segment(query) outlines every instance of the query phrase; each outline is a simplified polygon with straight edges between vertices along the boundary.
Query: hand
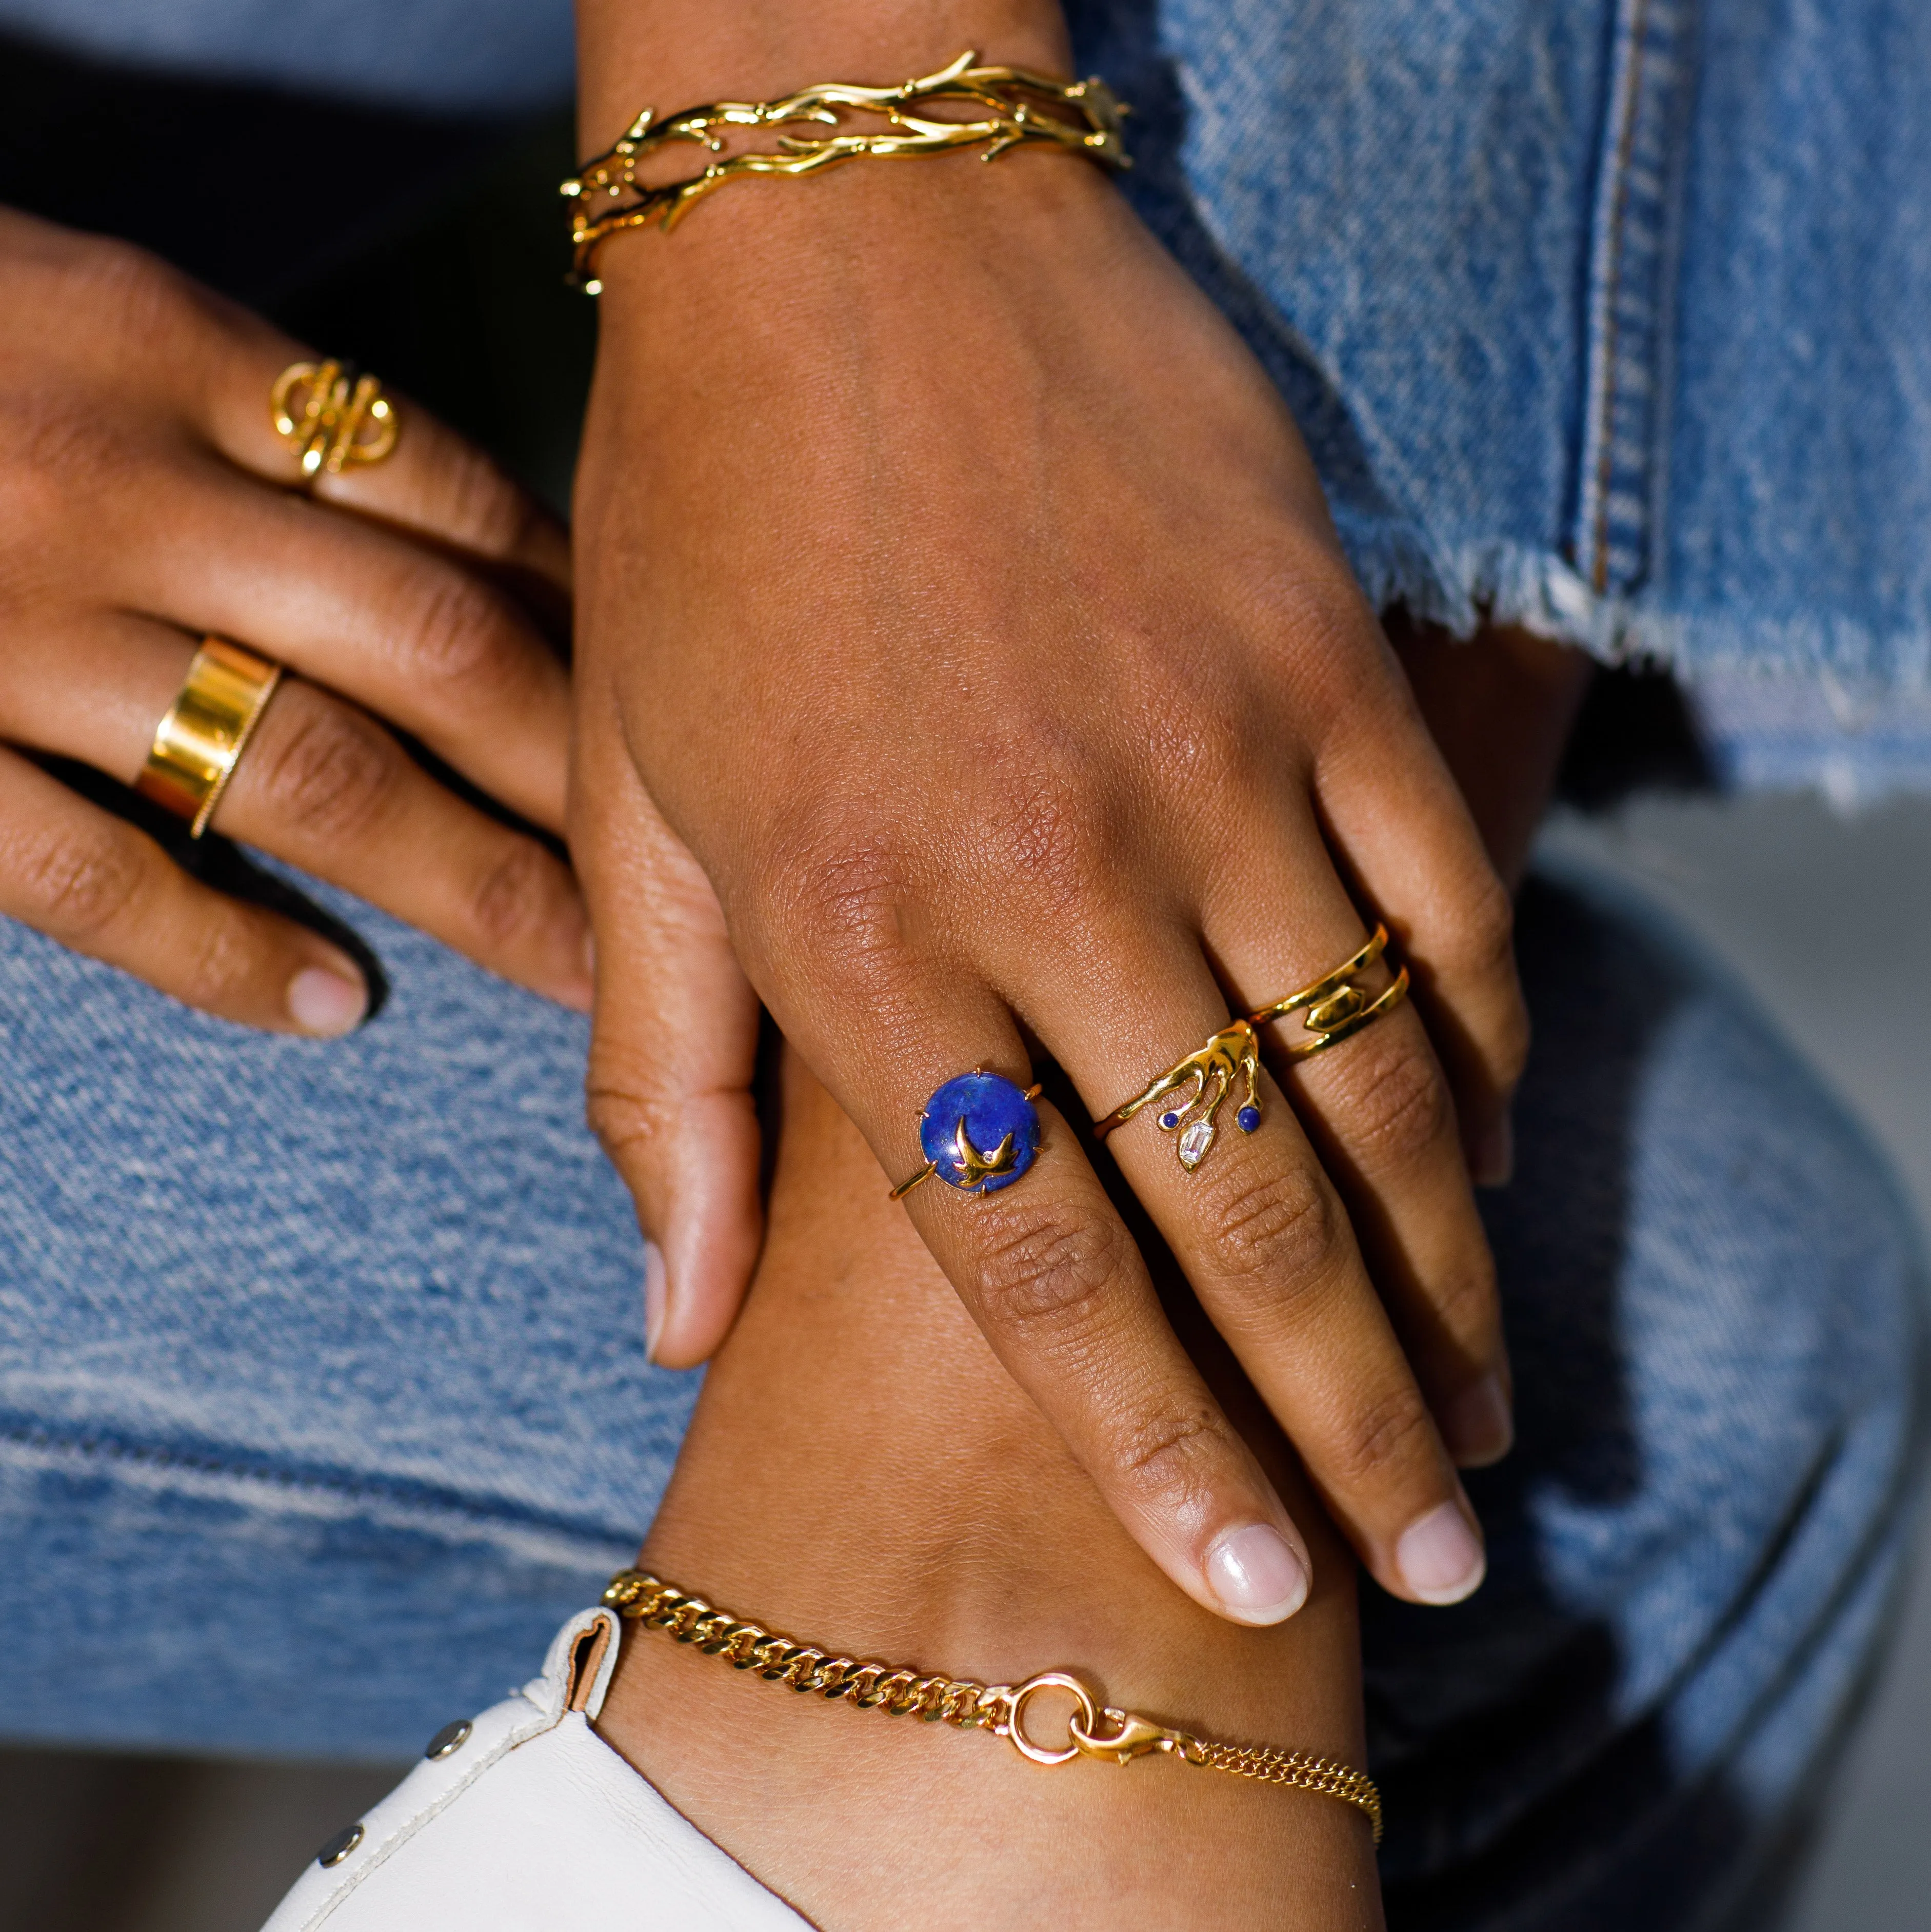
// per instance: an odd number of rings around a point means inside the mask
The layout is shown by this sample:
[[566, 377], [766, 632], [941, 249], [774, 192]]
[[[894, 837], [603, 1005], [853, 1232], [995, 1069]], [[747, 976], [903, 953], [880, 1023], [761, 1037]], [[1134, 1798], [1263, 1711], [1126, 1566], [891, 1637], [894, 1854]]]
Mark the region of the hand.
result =
[[[271, 429], [267, 400], [276, 374], [304, 352], [265, 325], [135, 250], [0, 212], [0, 739], [133, 780], [204, 632], [230, 637], [289, 666], [217, 807], [217, 827], [393, 912], [504, 976], [568, 1004], [587, 1006], [586, 921], [570, 871], [538, 842], [499, 822], [433, 779], [372, 712], [408, 732], [473, 783], [540, 827], [562, 829], [569, 718], [568, 674], [524, 612], [493, 582], [517, 577], [568, 596], [568, 544], [561, 530], [478, 452], [409, 404], [394, 457], [295, 490], [295, 459]], [[272, 1030], [334, 1034], [358, 1024], [367, 996], [355, 964], [310, 930], [199, 884], [134, 826], [89, 804], [18, 752], [0, 749], [0, 910], [222, 1017]]]
[[[978, 1064], [1024, 1082], [1036, 1040], [1102, 1114], [1223, 1024], [1346, 958], [1376, 915], [1394, 928], [1420, 997], [1345, 1045], [1268, 1084], [1261, 1130], [1229, 1133], [1192, 1176], [1145, 1121], [1108, 1144], [1364, 1561], [1398, 1594], [1450, 1601], [1480, 1581], [1480, 1550], [1453, 1464], [1492, 1460], [1509, 1442], [1508, 1384], [1492, 1275], [1462, 1156], [1495, 1176], [1525, 1040], [1504, 892], [1328, 526], [1317, 481], [1278, 397], [1227, 326], [1091, 170], [1023, 154], [1004, 160], [856, 165], [816, 181], [726, 190], [670, 236], [627, 236], [604, 251], [603, 344], [579, 488], [579, 762], [571, 826], [601, 945], [594, 1112], [665, 1251], [659, 1357], [685, 1360], [714, 1340], [736, 1283], [666, 1180], [715, 1128], [728, 1052], [715, 1035], [684, 1060], [713, 1120], [704, 1129], [678, 1088], [676, 1016], [654, 994], [635, 850], [680, 841], [715, 887], [751, 984], [898, 1180], [919, 1162], [915, 1117], [941, 1080]], [[1069, 1127], [1047, 1108], [1045, 1151], [1021, 1186], [976, 1200], [925, 1187], [907, 1208], [1006, 1366], [1052, 1418], [1123, 1521], [1181, 1588], [1237, 1620], [1273, 1622], [1305, 1591], [1305, 1545], [1168, 1327], [1136, 1250]], [[653, 798], [667, 829], [637, 833]]]

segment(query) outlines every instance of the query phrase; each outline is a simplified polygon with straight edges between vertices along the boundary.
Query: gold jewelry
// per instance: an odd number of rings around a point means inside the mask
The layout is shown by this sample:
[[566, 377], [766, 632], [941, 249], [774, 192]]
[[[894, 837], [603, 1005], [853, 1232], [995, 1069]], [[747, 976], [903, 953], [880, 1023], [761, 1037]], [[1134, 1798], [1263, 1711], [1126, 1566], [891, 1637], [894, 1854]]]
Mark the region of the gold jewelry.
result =
[[199, 839], [206, 830], [246, 744], [282, 676], [279, 663], [211, 634], [204, 639], [193, 661], [181, 689], [158, 725], [145, 765], [134, 785], [139, 794], [189, 821], [190, 837]]
[[961, 1192], [987, 1195], [1013, 1184], [1029, 1168], [1039, 1148], [1040, 1123], [1034, 1102], [1043, 1089], [1037, 1084], [1022, 1090], [1012, 1082], [976, 1066], [971, 1073], [947, 1080], [931, 1096], [919, 1116], [922, 1148], [928, 1157], [923, 1166], [891, 1190], [889, 1198], [898, 1202], [935, 1174]]
[[298, 362], [283, 370], [271, 389], [270, 411], [275, 431], [297, 454], [303, 477], [311, 479], [320, 471], [337, 476], [346, 466], [378, 464], [393, 452], [399, 436], [399, 418], [376, 377], [366, 373], [356, 376], [335, 360], [319, 362]]
[[[655, 222], [667, 232], [694, 202], [731, 178], [757, 174], [805, 175], [862, 155], [885, 158], [938, 153], [985, 144], [982, 159], [989, 161], [1016, 145], [1044, 142], [1117, 170], [1130, 165], [1121, 137], [1120, 119], [1128, 111], [1097, 77], [1074, 83], [1018, 68], [976, 66], [976, 53], [967, 50], [937, 72], [889, 87], [820, 83], [771, 103], [722, 102], [690, 109], [658, 122], [646, 107], [610, 149], [586, 164], [559, 191], [572, 202], [573, 280], [592, 296], [600, 292], [593, 266], [598, 245], [613, 232]], [[709, 162], [698, 175], [677, 182], [649, 186], [637, 180], [638, 165], [670, 142], [692, 142], [712, 154], [722, 154], [726, 144], [717, 129], [775, 128], [801, 122], [816, 122], [840, 131], [805, 137], [780, 135], [775, 152], [748, 150]], [[979, 110], [975, 118], [953, 120], [907, 111], [941, 102], [965, 102]], [[843, 118], [854, 112], [883, 116], [888, 130], [869, 134], [842, 130]]]
[[[1378, 1845], [1383, 1829], [1378, 1787], [1366, 1774], [1312, 1754], [1210, 1740], [1098, 1702], [1084, 1681], [1070, 1672], [1045, 1671], [1020, 1685], [988, 1685], [833, 1655], [718, 1610], [646, 1572], [628, 1569], [617, 1574], [604, 1593], [603, 1604], [620, 1616], [798, 1691], [897, 1715], [910, 1714], [1004, 1738], [1036, 1765], [1057, 1767], [1081, 1756], [1121, 1764], [1157, 1750], [1193, 1766], [1334, 1797], [1366, 1813]], [[1071, 1694], [1077, 1706], [1065, 1747], [1040, 1744], [1024, 1728], [1024, 1709], [1033, 1696], [1054, 1688]]]
[[1255, 1132], [1262, 1118], [1258, 1082], [1260, 1060], [1258, 1029], [1301, 1011], [1305, 1037], [1282, 1049], [1289, 1058], [1305, 1058], [1344, 1040], [1401, 1004], [1409, 992], [1409, 971], [1403, 966], [1390, 986], [1372, 999], [1352, 981], [1381, 956], [1389, 940], [1386, 926], [1378, 924], [1370, 939], [1349, 959], [1306, 987], [1233, 1022], [1156, 1078], [1140, 1094], [1095, 1124], [1095, 1136], [1100, 1140], [1149, 1106], [1185, 1087], [1191, 1090], [1156, 1118], [1161, 1131], [1180, 1134], [1177, 1151], [1182, 1167], [1190, 1173], [1201, 1164], [1216, 1139], [1219, 1108], [1236, 1081], [1244, 1083], [1245, 1097], [1235, 1120], [1243, 1132]]

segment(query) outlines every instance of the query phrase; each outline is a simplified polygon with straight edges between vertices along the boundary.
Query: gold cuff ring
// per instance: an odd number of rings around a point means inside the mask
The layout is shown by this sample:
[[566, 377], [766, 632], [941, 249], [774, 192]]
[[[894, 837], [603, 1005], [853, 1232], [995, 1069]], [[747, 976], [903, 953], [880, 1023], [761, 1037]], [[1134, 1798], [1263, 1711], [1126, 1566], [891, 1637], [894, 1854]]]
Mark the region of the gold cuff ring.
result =
[[1236, 1020], [1156, 1077], [1138, 1095], [1095, 1124], [1096, 1138], [1102, 1138], [1148, 1106], [1172, 1096], [1156, 1119], [1162, 1131], [1179, 1135], [1177, 1152], [1182, 1167], [1191, 1173], [1206, 1156], [1216, 1137], [1218, 1110], [1237, 1082], [1244, 1088], [1235, 1124], [1243, 1133], [1255, 1132], [1262, 1118], [1258, 1084], [1260, 1063], [1258, 1029], [1299, 1012], [1305, 1037], [1294, 1040], [1284, 1050], [1289, 1058], [1305, 1058], [1347, 1038], [1401, 1004], [1409, 991], [1409, 974], [1403, 966], [1390, 985], [1372, 999], [1354, 980], [1382, 956], [1388, 942], [1387, 928], [1378, 923], [1369, 940], [1341, 965], [1295, 992]]
[[337, 476], [346, 466], [377, 464], [394, 452], [400, 428], [396, 410], [373, 375], [356, 374], [333, 359], [320, 362], [301, 362], [291, 364], [278, 375], [271, 391], [270, 412], [275, 431], [296, 455], [304, 479], [311, 479], [320, 472]]
[[141, 795], [189, 821], [190, 837], [199, 839], [207, 830], [232, 772], [283, 672], [279, 663], [211, 634], [197, 650], [181, 690], [160, 722], [135, 788]]

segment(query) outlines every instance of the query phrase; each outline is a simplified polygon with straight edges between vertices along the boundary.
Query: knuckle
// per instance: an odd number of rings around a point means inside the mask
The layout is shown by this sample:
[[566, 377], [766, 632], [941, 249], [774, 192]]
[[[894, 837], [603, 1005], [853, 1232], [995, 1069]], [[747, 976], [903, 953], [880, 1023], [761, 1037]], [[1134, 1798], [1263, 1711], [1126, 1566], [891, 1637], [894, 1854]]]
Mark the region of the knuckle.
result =
[[995, 838], [987, 841], [985, 850], [997, 854], [1002, 880], [1017, 881], [1030, 900], [1048, 912], [1078, 908], [1089, 903], [1110, 872], [1109, 841], [1091, 808], [1089, 791], [1057, 774], [1021, 788]]
[[870, 830], [839, 826], [793, 830], [775, 866], [763, 923], [772, 933], [795, 932], [803, 936], [820, 961], [836, 976], [875, 986], [905, 951], [901, 913], [908, 897], [904, 871], [895, 853]]
[[1453, 1140], [1457, 1127], [1453, 1107], [1446, 1084], [1418, 1027], [1383, 1026], [1370, 1030], [1357, 1043], [1358, 1051], [1344, 1075], [1348, 1088], [1345, 1131], [1350, 1146], [1378, 1166], [1405, 1164]]
[[1477, 1243], [1472, 1252], [1461, 1264], [1427, 1283], [1427, 1297], [1440, 1327], [1451, 1336], [1477, 1338], [1490, 1345], [1499, 1347], [1501, 1324], [1495, 1267], [1485, 1244]]
[[435, 572], [414, 590], [412, 609], [403, 629], [408, 670], [413, 679], [436, 688], [460, 690], [466, 704], [511, 690], [517, 682], [517, 654], [510, 640], [504, 610], [494, 594], [484, 586], [454, 569]]
[[253, 751], [257, 762], [249, 775], [268, 811], [297, 826], [307, 836], [331, 842], [352, 840], [366, 834], [386, 809], [401, 778], [405, 754], [387, 733], [359, 710], [332, 701], [311, 699], [283, 712], [283, 728]]
[[110, 423], [91, 407], [76, 406], [72, 398], [50, 388], [28, 392], [13, 389], [4, 398], [3, 418], [8, 460], [0, 466], [0, 525], [5, 531], [7, 556], [14, 568], [27, 568], [51, 546], [58, 546], [90, 517], [97, 519], [101, 503], [127, 460]]
[[1457, 958], [1466, 970], [1486, 976], [1513, 974], [1513, 902], [1505, 886], [1492, 869], [1483, 867], [1480, 878], [1456, 908], [1450, 921], [1451, 940]]
[[178, 994], [189, 1004], [218, 1011], [236, 1005], [257, 980], [263, 961], [244, 915], [224, 905], [210, 908], [198, 922], [181, 962]]
[[30, 843], [16, 855], [16, 874], [31, 922], [57, 936], [84, 941], [99, 938], [127, 920], [142, 896], [147, 868], [133, 836], [104, 825], [82, 830], [66, 830]]
[[109, 238], [90, 237], [88, 244], [68, 254], [60, 271], [70, 301], [88, 310], [97, 328], [103, 322], [130, 332], [126, 340], [146, 340], [175, 326], [191, 304], [188, 284], [182, 275], [157, 256], [132, 244]]
[[593, 1066], [586, 1090], [586, 1118], [589, 1127], [610, 1161], [621, 1170], [640, 1159], [648, 1159], [655, 1148], [664, 1144], [676, 1126], [678, 1108], [667, 1095], [627, 1082], [619, 1083], [604, 1076]]
[[1211, 1487], [1216, 1471], [1230, 1448], [1222, 1420], [1208, 1405], [1199, 1404], [1162, 1408], [1139, 1419], [1124, 1432], [1114, 1445], [1114, 1462], [1118, 1474], [1149, 1501], [1157, 1498], [1171, 1511], [1176, 1499], [1206, 1493]]
[[1327, 1277], [1343, 1240], [1340, 1206], [1317, 1174], [1304, 1164], [1269, 1167], [1252, 1161], [1225, 1183], [1210, 1213], [1219, 1231], [1218, 1252], [1222, 1272], [1234, 1283], [1264, 1284], [1276, 1301], [1281, 1290], [1310, 1292]]
[[988, 1325], [1018, 1340], [1036, 1336], [1065, 1339], [1092, 1330], [1102, 1320], [1102, 1309], [1123, 1262], [1123, 1229], [1108, 1219], [1018, 1212], [1016, 1208], [985, 1230], [973, 1285], [978, 1312]]
[[485, 942], [493, 948], [504, 949], [544, 928], [556, 908], [558, 868], [546, 853], [529, 840], [515, 838], [476, 884], [471, 900], [470, 915], [475, 927]]
[[1374, 1484], [1411, 1458], [1427, 1441], [1432, 1424], [1419, 1391], [1411, 1381], [1404, 1381], [1382, 1392], [1351, 1415], [1327, 1459], [1327, 1480], [1345, 1489], [1359, 1490]]
[[505, 557], [520, 555], [533, 544], [545, 517], [532, 499], [508, 479], [485, 454], [460, 445], [442, 461], [442, 487], [448, 491], [448, 512], [450, 526], [469, 545], [486, 556]]
[[1531, 1023], [1524, 1001], [1517, 988], [1495, 1025], [1489, 1058], [1495, 1078], [1504, 1090], [1513, 1090], [1522, 1078], [1528, 1060], [1531, 1042]]

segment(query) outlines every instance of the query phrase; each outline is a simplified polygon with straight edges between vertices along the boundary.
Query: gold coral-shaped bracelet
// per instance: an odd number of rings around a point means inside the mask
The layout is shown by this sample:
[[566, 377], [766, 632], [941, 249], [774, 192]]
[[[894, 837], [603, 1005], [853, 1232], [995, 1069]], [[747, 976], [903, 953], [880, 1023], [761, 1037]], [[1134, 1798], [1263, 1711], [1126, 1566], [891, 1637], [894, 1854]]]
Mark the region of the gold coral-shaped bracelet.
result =
[[[594, 264], [598, 245], [615, 232], [655, 223], [667, 232], [694, 201], [730, 178], [760, 174], [805, 175], [862, 156], [886, 158], [940, 153], [979, 146], [988, 162], [1015, 146], [1042, 143], [1116, 169], [1130, 165], [1120, 135], [1125, 108], [1098, 78], [1072, 83], [1022, 68], [976, 65], [977, 54], [967, 50], [937, 72], [889, 87], [823, 83], [767, 103], [723, 102], [692, 108], [659, 121], [646, 108], [610, 149], [589, 162], [560, 188], [571, 204], [574, 282], [592, 295], [601, 290]], [[692, 142], [716, 158], [694, 176], [649, 185], [637, 180], [638, 166], [670, 142]], [[726, 156], [724, 130], [774, 128], [802, 122], [817, 123], [835, 130], [825, 135], [780, 135], [775, 152], [748, 148]], [[850, 115], [882, 116], [886, 129], [867, 134], [843, 124]], [[970, 117], [954, 119], [919, 111], [945, 104], [964, 104]]]
[[[1157, 1751], [1187, 1764], [1338, 1798], [1367, 1814], [1378, 1845], [1383, 1827], [1378, 1787], [1365, 1773], [1310, 1754], [1207, 1739], [1114, 1707], [1101, 1706], [1080, 1677], [1064, 1671], [1046, 1671], [1018, 1685], [989, 1685], [835, 1655], [745, 1621], [642, 1570], [619, 1571], [604, 1592], [603, 1604], [619, 1615], [773, 1682], [856, 1707], [991, 1732], [1036, 1764], [1054, 1767], [1083, 1756], [1121, 1764]], [[1052, 1690], [1070, 1696], [1076, 1707], [1063, 1747], [1042, 1746], [1024, 1727], [1025, 1707], [1035, 1696]]]

